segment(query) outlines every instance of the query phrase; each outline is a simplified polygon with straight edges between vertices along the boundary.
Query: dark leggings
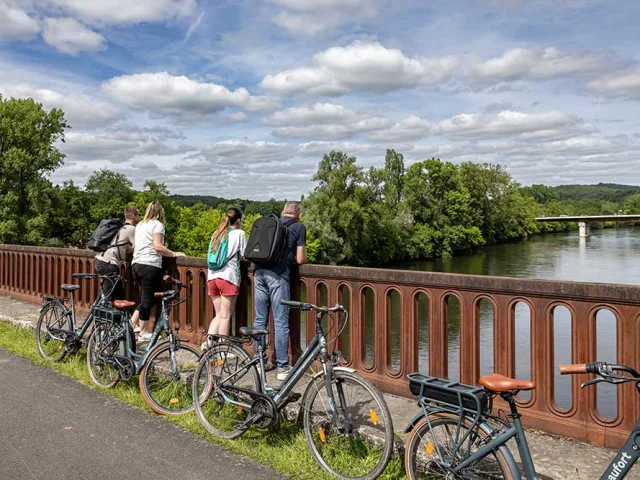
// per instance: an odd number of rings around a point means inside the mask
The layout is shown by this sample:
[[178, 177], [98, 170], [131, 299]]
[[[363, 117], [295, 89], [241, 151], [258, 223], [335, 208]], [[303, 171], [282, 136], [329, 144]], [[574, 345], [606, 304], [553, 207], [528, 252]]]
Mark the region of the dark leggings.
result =
[[158, 267], [141, 264], [133, 264], [133, 277], [135, 281], [141, 285], [142, 292], [140, 304], [137, 308], [140, 320], [144, 321], [148, 321], [155, 302], [154, 292], [161, 290], [162, 269]]
[[118, 279], [117, 283], [114, 284], [112, 278], [120, 274], [120, 268], [116, 265], [96, 259], [95, 262], [95, 272], [102, 276], [102, 291], [107, 300], [111, 302], [114, 300], [121, 300], [125, 298], [123, 285], [121, 279]]

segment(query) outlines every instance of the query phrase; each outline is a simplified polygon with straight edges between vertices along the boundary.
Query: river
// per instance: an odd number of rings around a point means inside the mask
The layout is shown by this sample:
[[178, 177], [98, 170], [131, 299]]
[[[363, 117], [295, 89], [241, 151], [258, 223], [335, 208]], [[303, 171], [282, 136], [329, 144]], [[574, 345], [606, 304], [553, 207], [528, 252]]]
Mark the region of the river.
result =
[[[452, 273], [518, 277], [522, 278], [628, 284], [640, 285], [640, 227], [592, 230], [590, 238], [580, 238], [577, 231], [565, 233], [534, 236], [524, 241], [489, 246], [475, 253], [451, 258], [399, 263], [393, 268]], [[521, 378], [530, 378], [530, 313], [527, 305], [519, 304], [516, 310], [516, 375]], [[616, 331], [614, 316], [609, 312], [602, 309], [597, 316], [597, 360], [615, 361], [616, 353], [615, 341]], [[570, 326], [570, 312], [561, 306], [554, 311], [555, 351], [555, 364], [571, 363]], [[493, 313], [490, 304], [484, 302], [480, 304], [481, 356], [481, 374], [493, 372]], [[449, 304], [449, 377], [456, 381], [459, 377], [459, 350], [458, 333], [459, 317], [457, 301]], [[617, 387], [600, 384], [598, 388], [597, 400], [600, 413], [610, 418], [616, 417]], [[570, 408], [572, 400], [570, 378], [556, 375], [555, 384], [555, 399], [562, 408]], [[428, 371], [428, 333], [426, 328], [420, 328], [420, 346], [419, 359], [421, 371]]]

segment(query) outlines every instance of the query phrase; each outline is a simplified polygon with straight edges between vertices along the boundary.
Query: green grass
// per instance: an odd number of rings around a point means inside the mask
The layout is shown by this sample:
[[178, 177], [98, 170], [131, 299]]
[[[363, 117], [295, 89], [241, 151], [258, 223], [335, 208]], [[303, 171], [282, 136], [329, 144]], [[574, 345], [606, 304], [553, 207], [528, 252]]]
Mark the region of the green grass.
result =
[[[313, 480], [334, 478], [323, 471], [314, 461], [309, 450], [304, 432], [300, 426], [294, 423], [282, 422], [278, 428], [263, 431], [253, 428], [237, 440], [229, 441], [212, 436], [202, 426], [194, 412], [185, 415], [173, 417], [161, 417], [178, 425], [184, 429], [217, 444], [229, 450], [270, 466], [288, 477]], [[121, 382], [111, 390], [100, 389], [91, 382], [87, 371], [85, 349], [74, 355], [68, 355], [62, 362], [54, 363], [42, 360], [36, 348], [35, 337], [29, 330], [13, 326], [5, 322], [0, 322], [0, 347], [30, 360], [35, 364], [43, 365], [93, 388], [109, 394], [130, 405], [155, 415], [142, 398], [138, 387], [137, 376], [130, 382]], [[380, 479], [398, 479], [405, 478], [402, 461], [394, 456]], [[349, 458], [345, 457], [345, 462], [349, 462]]]

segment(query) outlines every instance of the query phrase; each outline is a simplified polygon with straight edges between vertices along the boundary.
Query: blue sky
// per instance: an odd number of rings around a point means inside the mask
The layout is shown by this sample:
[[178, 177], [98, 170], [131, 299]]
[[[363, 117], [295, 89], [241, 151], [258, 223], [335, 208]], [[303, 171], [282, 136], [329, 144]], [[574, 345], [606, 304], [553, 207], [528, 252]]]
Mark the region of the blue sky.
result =
[[362, 166], [382, 165], [387, 147], [403, 153], [407, 164], [433, 156], [459, 164], [466, 161], [500, 163], [523, 185], [612, 182], [640, 185], [640, 73], [637, 30], [640, 2], [628, 0], [451, 0], [447, 1], [329, 0], [239, 0], [231, 1], [159, 0], [0, 0], [0, 93], [4, 96], [33, 97], [49, 108], [62, 107], [72, 127], [60, 147], [67, 156], [64, 166], [51, 177], [56, 183], [70, 178], [82, 185], [91, 172], [105, 167], [125, 173], [139, 188], [146, 178], [165, 182], [172, 192], [261, 199], [298, 197], [314, 188], [310, 179], [324, 153], [339, 149], [357, 157]]

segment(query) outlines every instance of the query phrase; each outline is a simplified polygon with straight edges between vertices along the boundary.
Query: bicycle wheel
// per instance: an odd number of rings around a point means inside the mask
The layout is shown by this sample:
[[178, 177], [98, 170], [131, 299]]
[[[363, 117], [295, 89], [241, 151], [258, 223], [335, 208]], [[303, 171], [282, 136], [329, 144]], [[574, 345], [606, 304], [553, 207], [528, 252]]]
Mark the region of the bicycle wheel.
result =
[[201, 355], [197, 349], [187, 344], [177, 343], [172, 347], [171, 342], [167, 341], [158, 345], [153, 349], [143, 367], [139, 377], [140, 389], [144, 400], [156, 413], [167, 415], [177, 415], [191, 411], [194, 407], [192, 392], [193, 379]]
[[59, 332], [63, 330], [69, 331], [71, 329], [70, 320], [70, 311], [59, 302], [53, 302], [46, 305], [42, 311], [36, 325], [36, 342], [39, 353], [43, 359], [56, 362], [60, 361], [66, 356], [67, 352], [65, 345], [66, 334]]
[[[255, 365], [250, 365], [251, 359], [244, 349], [237, 345], [230, 343], [219, 343], [209, 349], [202, 355], [193, 381], [192, 398], [200, 401], [194, 401], [196, 412], [203, 426], [212, 434], [224, 438], [230, 439], [237, 438], [245, 432], [247, 428], [240, 428], [251, 414], [250, 406], [253, 402], [250, 395], [234, 389], [234, 387], [260, 392], [260, 379]], [[241, 406], [230, 402], [236, 402], [245, 405]], [[231, 401], [225, 400], [224, 395]]]
[[89, 373], [92, 380], [95, 384], [104, 388], [111, 388], [117, 384], [120, 379], [120, 371], [111, 364], [109, 362], [113, 356], [118, 353], [119, 343], [117, 339], [120, 328], [112, 324], [96, 324], [87, 346], [87, 364]]
[[313, 456], [317, 463], [328, 472], [342, 479], [375, 479], [382, 473], [389, 461], [392, 452], [394, 431], [390, 413], [385, 401], [376, 387], [358, 374], [336, 370], [331, 383], [339, 425], [334, 421], [324, 375], [315, 378], [308, 386], [304, 396], [304, 415], [303, 419], [305, 434]]
[[453, 478], [460, 479], [475, 479], [498, 480], [514, 478], [505, 457], [512, 455], [504, 445], [457, 474], [453, 474], [451, 469], [480, 448], [479, 442], [488, 435], [477, 424], [462, 445], [456, 450], [457, 445], [456, 438], [461, 440], [469, 430], [471, 422], [466, 418], [461, 424], [458, 417], [450, 414], [438, 414], [430, 416], [430, 425], [425, 417], [419, 421], [409, 435], [405, 452], [405, 467], [408, 480], [427, 479], [432, 480]]

